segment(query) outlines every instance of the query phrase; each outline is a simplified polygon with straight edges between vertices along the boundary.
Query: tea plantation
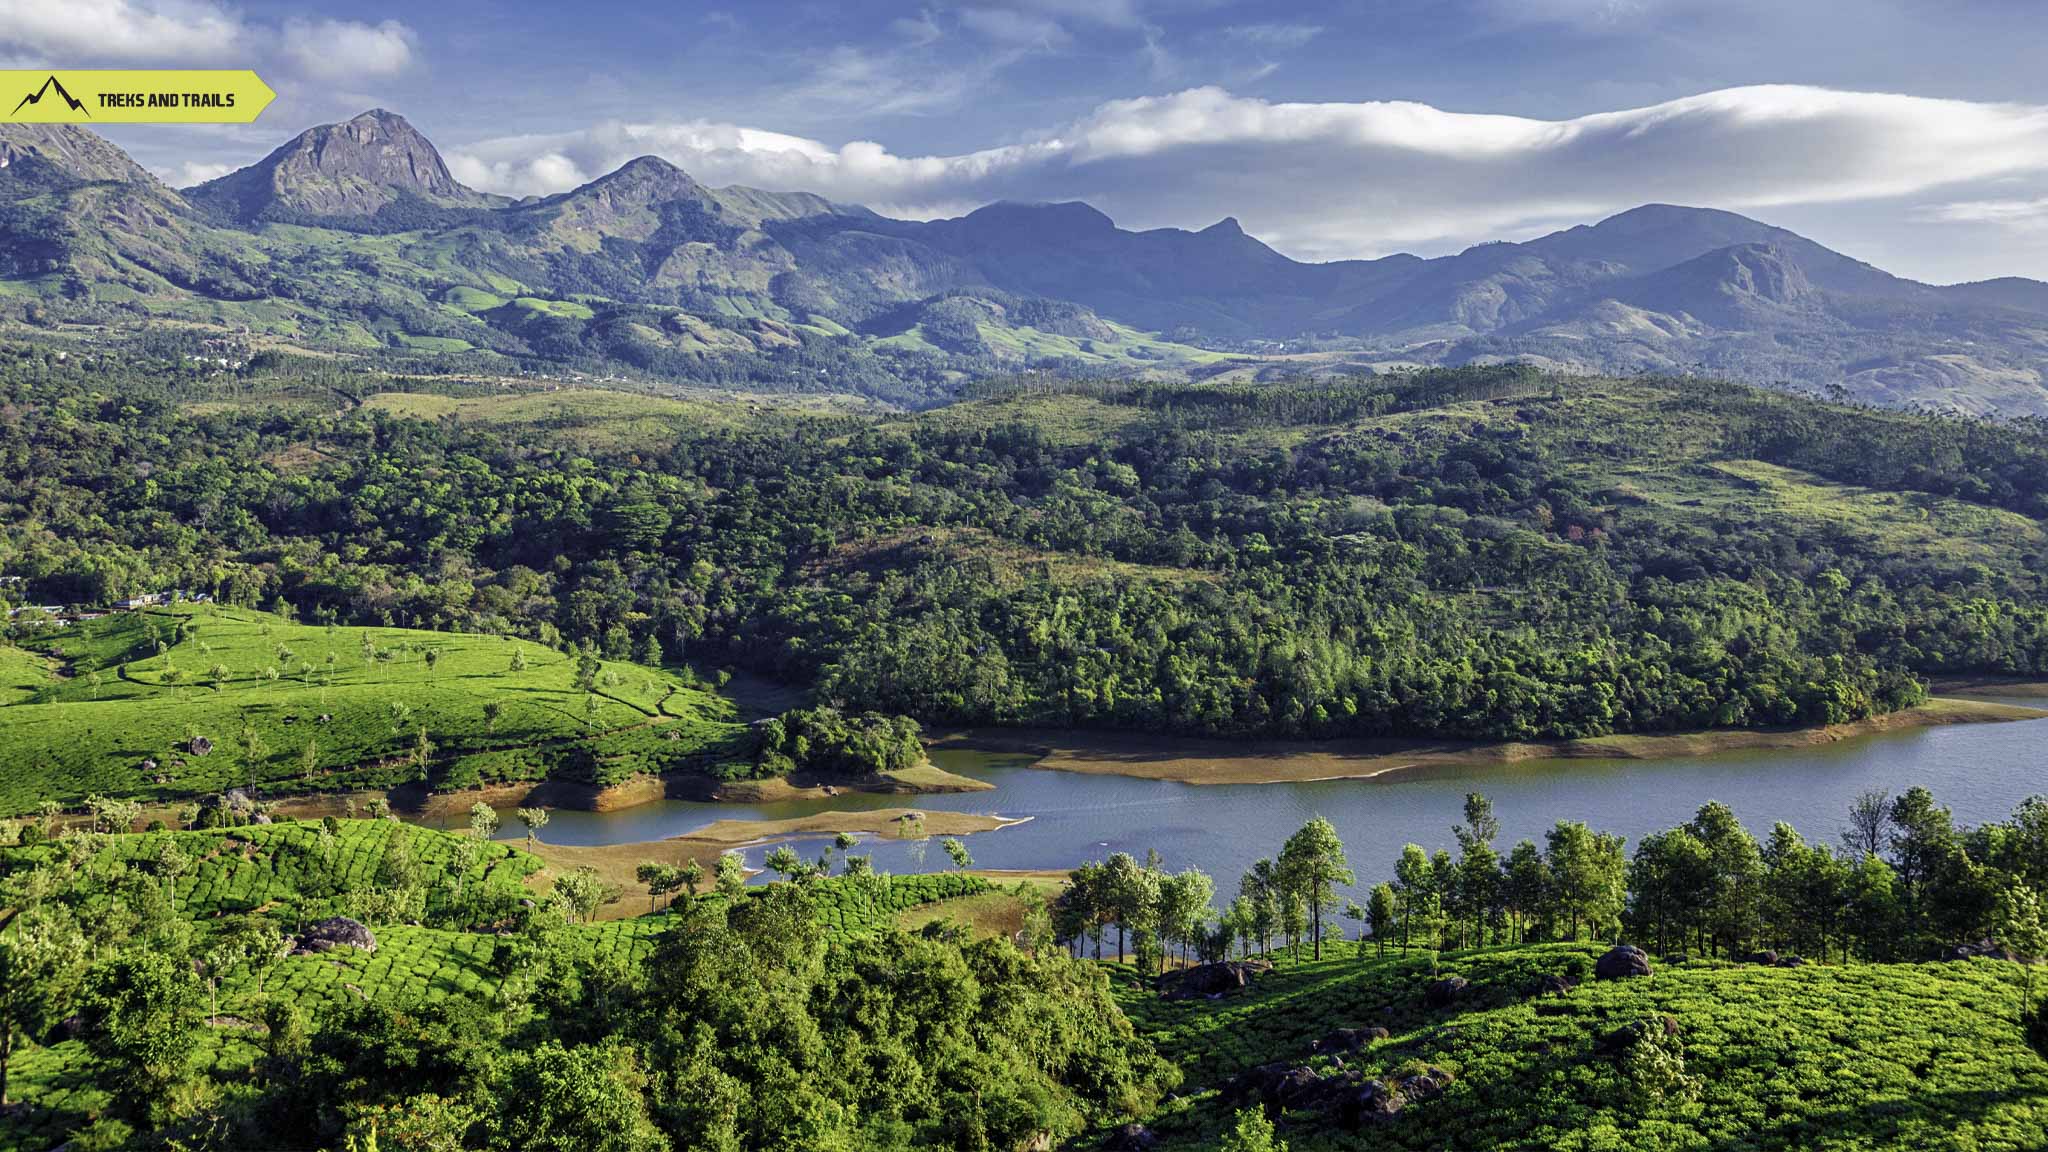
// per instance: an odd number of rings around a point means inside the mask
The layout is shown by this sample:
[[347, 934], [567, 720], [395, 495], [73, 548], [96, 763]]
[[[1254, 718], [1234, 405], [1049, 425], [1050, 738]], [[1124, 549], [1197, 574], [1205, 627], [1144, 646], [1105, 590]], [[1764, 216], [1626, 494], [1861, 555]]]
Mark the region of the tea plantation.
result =
[[[203, 1035], [191, 1066], [226, 1082], [246, 1075], [263, 1053], [265, 1011], [287, 1003], [310, 1017], [352, 1004], [377, 1003], [405, 1009], [454, 1000], [496, 1007], [529, 1001], [557, 965], [625, 972], [642, 965], [679, 917], [669, 911], [597, 924], [553, 917], [541, 860], [515, 846], [378, 818], [117, 835], [73, 833], [56, 840], [0, 848], [0, 893], [14, 892], [27, 877], [65, 872], [86, 877], [78, 915], [130, 915], [129, 907], [164, 900], [171, 932], [197, 957], [220, 955], [211, 945], [259, 923], [272, 926], [260, 953], [236, 952], [205, 990]], [[55, 1145], [107, 1106], [110, 1099], [84, 1042], [51, 1037], [56, 1042], [19, 1048], [10, 1063], [9, 1099], [25, 1105], [0, 1115], [0, 1152], [38, 1150]], [[908, 909], [988, 892], [988, 881], [964, 874], [819, 878], [809, 883], [817, 923], [830, 935], [846, 938], [874, 932]], [[377, 947], [286, 951], [291, 937], [315, 921], [339, 913], [367, 919]], [[424, 893], [423, 903], [408, 912], [375, 898], [393, 888]], [[715, 890], [693, 898], [711, 906], [730, 900]]]
[[169, 803], [239, 787], [294, 791], [386, 787], [423, 780], [437, 788], [463, 787], [494, 779], [568, 778], [601, 785], [637, 772], [707, 766], [744, 753], [733, 706], [711, 689], [667, 670], [615, 660], [585, 660], [538, 644], [496, 636], [401, 629], [299, 625], [257, 610], [179, 604], [89, 620], [43, 634], [28, 650], [0, 650], [0, 815], [21, 814], [45, 799], [73, 806], [91, 794]]
[[[1890, 1149], [2038, 1149], [2048, 1143], [2048, 1063], [2030, 1049], [2020, 1034], [2021, 965], [1983, 958], [1959, 963], [1777, 967], [1698, 961], [1658, 965], [1648, 978], [1591, 980], [1597, 946], [1543, 945], [1464, 952], [1433, 967], [1428, 953], [1359, 959], [1346, 948], [1318, 963], [1285, 958], [1243, 993], [1216, 1000], [1167, 1001], [1118, 981], [1120, 1002], [1141, 1032], [1184, 1069], [1192, 1096], [1169, 1107], [1152, 1125], [1166, 1148], [1205, 1148], [1238, 1107], [1259, 1107], [1257, 1097], [1224, 1099], [1230, 1076], [1269, 1061], [1335, 1074], [1340, 1059], [1367, 1080], [1395, 1078], [1434, 1065], [1452, 1077], [1440, 1096], [1411, 1102], [1383, 1124], [1351, 1132], [1327, 1108], [1271, 1109], [1292, 1152], [1349, 1148], [1581, 1150]], [[1599, 1047], [1601, 1039], [1638, 1020], [1661, 1032], [1667, 1016], [1677, 1031], [1659, 1050], [1678, 1059], [1649, 1071]], [[1338, 1057], [1311, 1054], [1314, 1042], [1339, 1027], [1388, 1028], [1390, 1037]], [[1447, 1006], [1428, 1005], [1429, 984], [1453, 975], [1470, 982]], [[1536, 994], [1545, 976], [1562, 976], [1577, 986], [1562, 995]]]

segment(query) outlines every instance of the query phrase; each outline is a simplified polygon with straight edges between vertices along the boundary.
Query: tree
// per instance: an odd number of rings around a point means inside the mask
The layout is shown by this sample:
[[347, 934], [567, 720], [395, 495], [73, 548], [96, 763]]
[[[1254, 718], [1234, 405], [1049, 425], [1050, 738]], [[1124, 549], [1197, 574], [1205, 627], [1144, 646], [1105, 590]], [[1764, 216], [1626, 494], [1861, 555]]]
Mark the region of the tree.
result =
[[1584, 823], [1560, 820], [1546, 836], [1546, 865], [1554, 898], [1567, 926], [1566, 940], [1577, 940], [1579, 925], [1586, 924], [1598, 939], [1611, 927], [1618, 928], [1625, 901], [1625, 862], [1622, 855], [1623, 842], [1620, 837], [1592, 832]]
[[275, 922], [261, 916], [239, 916], [212, 935], [199, 959], [210, 1000], [210, 1022], [217, 1028], [219, 1016], [218, 990], [221, 979], [237, 969], [248, 967], [258, 974], [260, 991], [261, 975], [274, 965], [282, 952], [283, 937]]
[[107, 1080], [128, 1112], [140, 1114], [187, 1076], [190, 1057], [197, 1046], [198, 987], [189, 962], [168, 951], [141, 948], [119, 953], [95, 965], [86, 975], [81, 998], [87, 1045], [108, 1071]]
[[1089, 861], [1069, 872], [1069, 883], [1057, 898], [1052, 909], [1055, 933], [1060, 939], [1073, 942], [1078, 952], [1083, 940], [1093, 940], [1096, 960], [1100, 960], [1102, 931], [1108, 915], [1103, 881], [1105, 866], [1099, 862]]
[[787, 881], [804, 869], [804, 864], [793, 848], [786, 844], [778, 846], [767, 854], [764, 861], [767, 868], [779, 874]]
[[746, 871], [743, 857], [734, 851], [720, 854], [715, 866], [717, 890], [730, 900], [742, 897], [746, 888]]
[[1232, 1129], [1225, 1133], [1219, 1152], [1288, 1152], [1288, 1144], [1277, 1139], [1275, 1127], [1261, 1109], [1240, 1109], [1236, 1112]]
[[65, 1014], [79, 973], [86, 961], [87, 943], [70, 909], [55, 901], [41, 901], [21, 911], [0, 927], [0, 1114], [9, 1104], [9, 1069], [17, 1038], [41, 1036]]
[[1261, 859], [1254, 862], [1253, 867], [1240, 879], [1240, 894], [1249, 904], [1249, 924], [1264, 956], [1270, 952], [1271, 938], [1280, 921], [1279, 881], [1275, 867], [1270, 859]]
[[1427, 852], [1418, 845], [1410, 844], [1404, 846], [1396, 867], [1395, 889], [1400, 898], [1401, 910], [1401, 946], [1404, 956], [1418, 927], [1426, 934], [1434, 931], [1441, 905], [1434, 866]]
[[1547, 867], [1539, 850], [1533, 842], [1525, 839], [1517, 843], [1504, 863], [1500, 889], [1502, 903], [1512, 926], [1518, 943], [1527, 942], [1529, 923], [1541, 913], [1550, 884]]
[[1182, 960], [1186, 960], [1189, 947], [1201, 938], [1211, 915], [1214, 892], [1213, 881], [1204, 871], [1191, 868], [1169, 877], [1159, 885], [1159, 903], [1157, 919], [1162, 940], [1180, 944]]
[[509, 662], [509, 670], [514, 673], [522, 673], [528, 668], [528, 662], [523, 647], [515, 647]]
[[1154, 881], [1128, 852], [1119, 852], [1112, 855], [1105, 866], [1103, 881], [1106, 909], [1118, 930], [1118, 960], [1124, 959], [1128, 932], [1149, 931], [1153, 925], [1153, 914], [1156, 903]]
[[418, 779], [423, 782], [429, 779], [431, 758], [438, 749], [429, 739], [424, 726], [418, 728], [415, 744], [409, 758], [418, 773]]
[[659, 668], [665, 664], [665, 655], [659, 640], [653, 633], [649, 632], [642, 641], [638, 662], [648, 667]]
[[612, 1042], [569, 1048], [550, 1040], [527, 1053], [512, 1058], [491, 1124], [492, 1146], [548, 1152], [666, 1152], [668, 1143], [650, 1119], [643, 1087], [645, 1081], [629, 1048]]
[[703, 878], [704, 870], [701, 864], [694, 858], [685, 862], [679, 872], [679, 878], [690, 900], [694, 901]]
[[479, 801], [472, 804], [468, 814], [468, 823], [471, 836], [478, 841], [489, 841], [494, 837], [500, 826], [501, 820], [497, 813], [485, 803]]
[[547, 809], [538, 807], [520, 807], [515, 810], [515, 814], [523, 823], [527, 830], [527, 845], [529, 852], [534, 849], [538, 832], [548, 824], [550, 815]]
[[1301, 895], [1309, 915], [1316, 959], [1322, 959], [1323, 910], [1336, 907], [1335, 886], [1354, 882], [1342, 845], [1333, 824], [1319, 816], [1310, 820], [1288, 839], [1280, 855], [1279, 869], [1283, 884]]
[[1376, 945], [1377, 954], [1384, 958], [1386, 938], [1392, 933], [1397, 915], [1397, 900], [1393, 886], [1384, 882], [1375, 886], [1370, 892], [1366, 912], [1369, 929]]
[[259, 765], [268, 756], [269, 750], [259, 731], [253, 722], [245, 714], [237, 741], [242, 752], [250, 786], [255, 787]]
[[1893, 802], [1884, 791], [1865, 791], [1852, 802], [1848, 816], [1848, 826], [1842, 833], [1843, 846], [1857, 858], [1880, 856], [1885, 846]]
[[503, 702], [494, 699], [485, 702], [482, 709], [487, 734], [495, 734], [495, 729], [502, 717], [504, 710]]
[[949, 837], [941, 841], [941, 846], [956, 869], [963, 871], [972, 866], [973, 861], [971, 855], [963, 842], [956, 838]]
[[1714, 884], [1713, 860], [1707, 848], [1685, 827], [1647, 835], [1638, 845], [1629, 874], [1629, 918], [1634, 930], [1644, 935], [1660, 953], [1668, 950], [1668, 939], [1684, 940], [1688, 932], [1703, 931]]
[[552, 890], [574, 921], [586, 923], [593, 919], [598, 908], [617, 901], [622, 893], [620, 887], [605, 880], [595, 868], [586, 866], [556, 877]]
[[2048, 932], [2044, 932], [2041, 903], [2036, 893], [2026, 885], [2014, 883], [2001, 890], [1994, 922], [1999, 942], [2022, 957], [2023, 988], [2020, 1019], [2023, 1024], [2036, 1009], [2032, 991], [2035, 962], [2048, 948]]
[[680, 869], [655, 861], [641, 861], [635, 868], [635, 879], [648, 888], [650, 903], [650, 912], [654, 911], [660, 898], [675, 890], [682, 882]]

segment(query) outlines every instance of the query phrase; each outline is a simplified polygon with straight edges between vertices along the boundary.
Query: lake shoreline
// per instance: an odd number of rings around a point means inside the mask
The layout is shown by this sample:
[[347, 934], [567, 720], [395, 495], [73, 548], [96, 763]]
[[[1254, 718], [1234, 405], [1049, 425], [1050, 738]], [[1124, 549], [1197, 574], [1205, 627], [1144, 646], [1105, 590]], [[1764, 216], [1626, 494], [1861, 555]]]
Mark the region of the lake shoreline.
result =
[[292, 793], [265, 797], [278, 815], [301, 819], [348, 815], [352, 802], [358, 811], [371, 800], [385, 798], [399, 815], [422, 823], [465, 820], [470, 807], [479, 802], [495, 809], [526, 807], [610, 813], [668, 800], [755, 804], [828, 799], [841, 794], [923, 795], [986, 791], [993, 785], [953, 773], [928, 763], [859, 781], [825, 780], [805, 777], [723, 781], [697, 773], [636, 776], [602, 789], [566, 781], [534, 780], [499, 781], [468, 788], [430, 792], [415, 784], [382, 790]]
[[[658, 839], [602, 845], [566, 845], [537, 840], [529, 850], [546, 865], [532, 880], [541, 889], [555, 876], [584, 867], [594, 868], [605, 880], [622, 888], [622, 900], [599, 913], [602, 920], [637, 915], [649, 892], [635, 875], [639, 863], [650, 861], [679, 867], [692, 860], [705, 869], [707, 886], [719, 855], [752, 847], [848, 833], [880, 839], [926, 840], [998, 831], [1029, 822], [1033, 818], [904, 808], [831, 811], [780, 820], [719, 820], [685, 834]], [[505, 842], [526, 848], [526, 842], [517, 838]]]
[[1296, 783], [1370, 779], [1420, 769], [1558, 760], [1639, 760], [1705, 756], [1725, 752], [1801, 748], [1876, 735], [1952, 724], [2009, 722], [2048, 718], [2048, 711], [1994, 702], [1940, 697], [1916, 708], [1846, 724], [1780, 729], [1733, 729], [1664, 734], [1617, 735], [1567, 741], [1495, 743], [1368, 738], [1324, 741], [1231, 741], [1134, 733], [1032, 729], [967, 729], [937, 735], [928, 742], [934, 747], [1034, 756], [1033, 768], [1131, 777], [1198, 785]]

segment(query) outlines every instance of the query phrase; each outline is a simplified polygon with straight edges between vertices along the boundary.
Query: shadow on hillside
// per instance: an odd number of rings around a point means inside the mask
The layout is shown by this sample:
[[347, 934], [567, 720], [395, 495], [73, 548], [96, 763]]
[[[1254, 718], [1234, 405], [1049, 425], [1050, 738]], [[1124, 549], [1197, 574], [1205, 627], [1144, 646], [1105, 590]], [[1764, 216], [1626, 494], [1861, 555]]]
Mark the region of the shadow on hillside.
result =
[[[2020, 1091], [1978, 1089], [1913, 1094], [1896, 1099], [1816, 1111], [1798, 1119], [1778, 1118], [1778, 1122], [1708, 1144], [1706, 1152], [1753, 1152], [1760, 1148], [1955, 1148], [2041, 1146], [2008, 1144], [1980, 1133], [1974, 1136], [1958, 1131], [1963, 1126], [1985, 1122], [2000, 1107], [2012, 1108], [2030, 1099], [2038, 1103], [2041, 1096]], [[2039, 1118], [2020, 1112], [2001, 1125], [2007, 1138], [2040, 1139]], [[1917, 1120], [1916, 1142], [1906, 1144], [1905, 1125]], [[1943, 1143], [1927, 1142], [1935, 1132], [1949, 1138]]]

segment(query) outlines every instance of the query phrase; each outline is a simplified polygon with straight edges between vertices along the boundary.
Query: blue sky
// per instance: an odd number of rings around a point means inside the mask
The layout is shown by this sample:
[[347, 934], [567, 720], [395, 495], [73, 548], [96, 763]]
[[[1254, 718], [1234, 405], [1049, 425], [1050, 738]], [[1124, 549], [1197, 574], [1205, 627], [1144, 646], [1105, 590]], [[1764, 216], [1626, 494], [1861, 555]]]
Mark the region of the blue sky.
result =
[[129, 128], [110, 135], [165, 178], [182, 185], [254, 159], [299, 129], [381, 105], [401, 112], [433, 138], [465, 181], [512, 195], [562, 190], [645, 151], [665, 155], [707, 181], [812, 190], [911, 217], [956, 214], [993, 199], [1089, 199], [1125, 225], [1202, 227], [1228, 214], [1287, 253], [1309, 259], [1452, 250], [1489, 238], [1524, 238], [1654, 199], [1726, 207], [1781, 224], [1898, 272], [1939, 281], [2048, 271], [2048, 18], [2022, 0], [1348, 0], [1287, 4], [1197, 0], [972, 0], [966, 3], [489, 4], [225, 3], [218, 0], [0, 0], [0, 57], [11, 66], [256, 66], [281, 97], [251, 128]]

